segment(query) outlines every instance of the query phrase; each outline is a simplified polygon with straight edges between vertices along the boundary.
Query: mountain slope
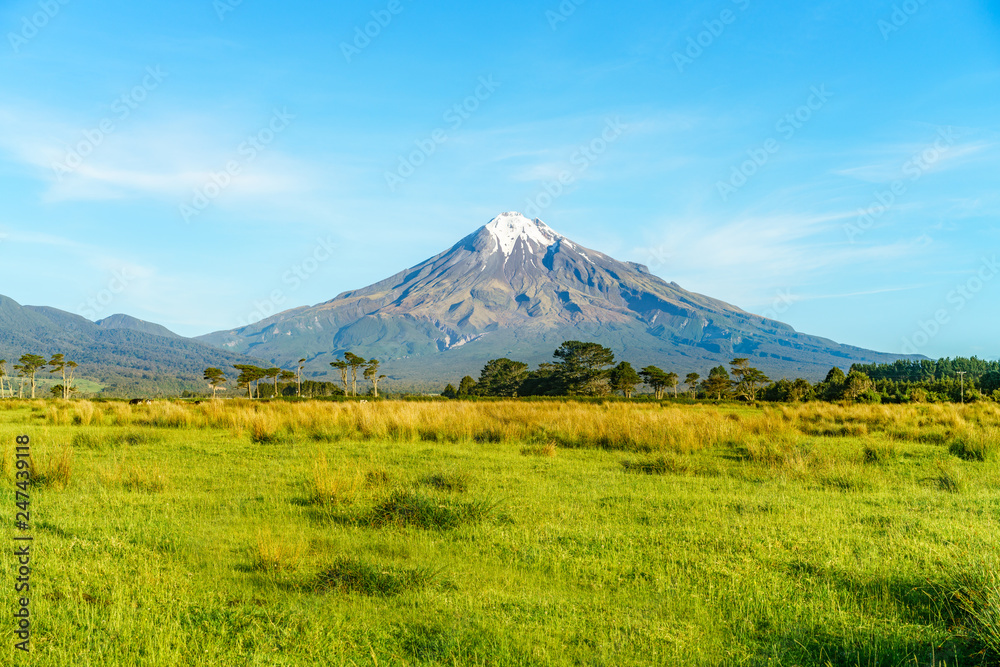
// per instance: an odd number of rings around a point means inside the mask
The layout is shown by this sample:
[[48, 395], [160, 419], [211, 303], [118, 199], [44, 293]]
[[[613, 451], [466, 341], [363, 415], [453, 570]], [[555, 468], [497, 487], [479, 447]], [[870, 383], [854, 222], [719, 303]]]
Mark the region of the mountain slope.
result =
[[435, 257], [368, 287], [344, 293], [321, 305], [287, 311], [248, 327], [210, 334], [199, 339], [216, 346], [288, 364], [306, 355], [314, 372], [327, 372], [326, 363], [343, 350], [380, 358], [392, 378], [409, 383], [453, 381], [455, 375], [474, 374], [488, 359], [507, 356], [533, 363], [550, 360], [552, 352], [564, 339], [594, 340], [613, 348], [619, 358], [644, 365], [653, 364], [681, 372], [702, 372], [738, 356], [752, 357], [754, 364], [772, 376], [820, 378], [834, 365], [845, 367], [855, 362], [888, 362], [900, 357], [873, 352], [798, 333], [789, 326], [748, 313], [736, 307], [664, 281], [639, 264], [620, 262], [602, 253], [578, 245], [537, 220], [532, 221], [516, 213], [505, 213]]
[[[178, 336], [159, 326], [124, 316], [103, 324], [92, 322], [80, 316], [49, 307], [22, 306], [8, 297], [0, 296], [0, 358], [13, 363], [23, 354], [32, 353], [48, 358], [58, 352], [81, 365], [75, 375], [96, 380], [108, 386], [111, 393], [140, 395], [162, 391], [177, 392], [187, 389], [204, 389], [202, 375], [205, 367], [216, 366], [230, 371], [233, 363], [261, 363], [244, 355], [219, 350], [196, 341]], [[163, 330], [167, 335], [151, 333]], [[139, 327], [129, 326], [133, 323], [140, 323]]]

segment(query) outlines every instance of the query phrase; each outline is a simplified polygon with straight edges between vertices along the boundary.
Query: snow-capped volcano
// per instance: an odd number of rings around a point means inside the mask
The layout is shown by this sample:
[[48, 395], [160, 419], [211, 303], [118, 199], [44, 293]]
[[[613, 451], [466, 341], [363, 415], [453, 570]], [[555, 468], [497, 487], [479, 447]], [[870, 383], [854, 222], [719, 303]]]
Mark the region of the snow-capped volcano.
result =
[[572, 339], [602, 342], [628, 361], [705, 374], [710, 367], [727, 363], [735, 356], [752, 357], [755, 365], [770, 374], [822, 378], [833, 364], [846, 368], [853, 362], [888, 362], [896, 358], [797, 333], [789, 326], [754, 315], [719, 300], [693, 293], [653, 275], [644, 265], [620, 261], [570, 241], [540, 221], [512, 212], [501, 214], [443, 252], [407, 270], [365, 288], [343, 293], [327, 303], [288, 311], [241, 329], [202, 336], [204, 342], [284, 364], [309, 356], [317, 371], [330, 371], [324, 362], [345, 351], [382, 359], [388, 372], [410, 380], [456, 370], [472, 375], [490, 358], [509, 357], [531, 362], [546, 361], [562, 341]]
[[533, 243], [544, 249], [564, 238], [557, 234], [539, 219], [531, 220], [517, 212], [509, 212], [500, 214], [483, 228], [496, 240], [496, 249], [508, 256], [512, 253], [518, 241]]

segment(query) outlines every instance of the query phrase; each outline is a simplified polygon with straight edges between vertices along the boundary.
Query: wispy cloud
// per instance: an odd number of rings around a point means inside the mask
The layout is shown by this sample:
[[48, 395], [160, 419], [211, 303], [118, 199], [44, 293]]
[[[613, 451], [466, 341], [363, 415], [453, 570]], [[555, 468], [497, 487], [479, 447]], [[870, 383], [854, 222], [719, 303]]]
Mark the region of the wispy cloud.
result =
[[[632, 249], [633, 260], [649, 264], [653, 272], [669, 280], [675, 280], [687, 288], [727, 299], [739, 305], [766, 302], [776, 290], [787, 289], [790, 285], [803, 286], [828, 284], [830, 275], [846, 275], [860, 267], [921, 257], [928, 252], [926, 244], [916, 239], [854, 246], [844, 242], [842, 224], [857, 215], [851, 211], [838, 211], [810, 216], [779, 215], [769, 216], [743, 216], [732, 222], [704, 219], [672, 220], [664, 223], [662, 234], [651, 236], [649, 247]], [[907, 290], [910, 286], [888, 286], [883, 290]]]
[[[27, 167], [41, 181], [48, 184], [44, 200], [52, 202], [149, 198], [176, 203], [226, 168], [227, 163], [246, 159], [240, 153], [242, 140], [224, 141], [234, 133], [199, 118], [175, 119], [166, 123], [137, 123], [101, 137], [99, 144], [87, 140], [85, 132], [94, 132], [85, 124], [74, 127], [73, 123], [43, 111], [24, 111], [7, 106], [0, 109], [0, 121], [7, 129], [0, 137], [0, 151]], [[240, 173], [225, 193], [225, 200], [231, 204], [258, 202], [262, 199], [302, 193], [318, 186], [316, 167], [281, 150], [278, 145], [260, 151], [251, 164], [242, 164]], [[56, 167], [68, 164], [67, 157], [81, 144], [88, 145], [88, 154], [67, 170]]]
[[1000, 143], [987, 140], [979, 140], [945, 146], [944, 150], [936, 150], [933, 139], [925, 144], [910, 143], [881, 147], [876, 151], [879, 155], [877, 161], [833, 170], [835, 174], [867, 182], [881, 184], [902, 178], [909, 178], [918, 170], [921, 175], [965, 167], [986, 153], [995, 150]]

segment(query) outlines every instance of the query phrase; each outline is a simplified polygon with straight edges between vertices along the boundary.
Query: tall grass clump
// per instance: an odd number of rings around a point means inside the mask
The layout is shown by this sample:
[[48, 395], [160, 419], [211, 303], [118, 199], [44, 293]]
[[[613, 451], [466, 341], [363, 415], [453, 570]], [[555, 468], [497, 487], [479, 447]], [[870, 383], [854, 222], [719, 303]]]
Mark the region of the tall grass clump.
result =
[[131, 429], [123, 431], [111, 430], [88, 429], [75, 432], [71, 441], [74, 447], [99, 450], [107, 447], [112, 448], [133, 447], [141, 445], [160, 443], [165, 439], [162, 435], [148, 429]]
[[776, 435], [747, 435], [742, 438], [737, 438], [730, 442], [742, 457], [747, 461], [768, 466], [776, 467], [785, 465], [802, 456], [802, 452], [799, 439], [791, 433], [784, 432]]
[[936, 469], [936, 474], [930, 479], [940, 490], [952, 493], [959, 493], [963, 491], [965, 486], [964, 477], [959, 469], [949, 461], [942, 460], [938, 460], [935, 465]]
[[74, 447], [85, 449], [100, 449], [104, 447], [106, 443], [106, 436], [93, 430], [75, 432], [72, 437], [71, 442]]
[[873, 440], [864, 446], [863, 453], [864, 462], [870, 464], [885, 464], [894, 461], [898, 458], [898, 449], [895, 442], [891, 440]]
[[685, 475], [693, 471], [689, 462], [675, 455], [670, 456], [661, 456], [635, 460], [623, 460], [621, 464], [625, 471], [648, 475], [664, 475], [668, 474]]
[[254, 555], [254, 568], [260, 571], [273, 571], [294, 570], [298, 568], [307, 550], [306, 540], [298, 536], [290, 537], [286, 535], [275, 537], [269, 527], [259, 530]]
[[273, 442], [277, 440], [277, 429], [273, 420], [265, 415], [256, 414], [252, 417], [249, 424], [249, 432], [251, 441], [260, 444], [265, 444]]
[[9, 439], [5, 438], [0, 441], [0, 479], [6, 479], [14, 471], [14, 466], [12, 462], [14, 458], [14, 450]]
[[160, 466], [156, 465], [143, 466], [135, 463], [120, 463], [110, 468], [105, 469], [100, 472], [100, 480], [105, 487], [117, 486], [131, 492], [154, 494], [166, 491], [169, 487], [169, 477]]
[[422, 588], [432, 582], [436, 575], [432, 570], [419, 568], [403, 568], [385, 565], [376, 566], [361, 560], [341, 556], [334, 563], [322, 570], [317, 579], [316, 589], [325, 592], [356, 593], [368, 596], [391, 597], [405, 592]]
[[435, 473], [423, 479], [422, 483], [439, 490], [464, 493], [468, 489], [469, 483], [469, 475], [463, 471], [456, 473]]
[[521, 450], [521, 454], [527, 456], [532, 456], [547, 457], [551, 458], [556, 456], [557, 448], [555, 442], [549, 442], [543, 445], [534, 445], [523, 447]]
[[949, 444], [949, 452], [953, 455], [964, 460], [974, 462], [984, 462], [995, 457], [998, 437], [996, 429], [982, 430], [974, 430], [970, 430], [955, 438]]
[[953, 606], [954, 620], [969, 638], [980, 644], [991, 654], [994, 661], [985, 664], [1000, 664], [1000, 575], [995, 561], [989, 564], [984, 563], [978, 571], [961, 571], [950, 575], [944, 587], [944, 594]]
[[29, 460], [29, 468], [32, 484], [38, 487], [46, 488], [65, 489], [69, 484], [73, 468], [73, 450], [69, 447], [65, 447], [55, 452], [51, 452], [43, 456], [36, 456], [33, 452]]
[[413, 526], [426, 529], [451, 530], [467, 523], [475, 523], [481, 521], [493, 513], [497, 505], [481, 501], [457, 502], [446, 502], [427, 496], [415, 491], [397, 490], [389, 497], [375, 507], [370, 513], [368, 523], [375, 527], [398, 526]]
[[363, 482], [364, 478], [359, 470], [348, 471], [331, 469], [325, 453], [320, 452], [313, 460], [312, 473], [307, 485], [307, 494], [309, 502], [320, 505], [328, 505], [349, 504], [353, 503]]

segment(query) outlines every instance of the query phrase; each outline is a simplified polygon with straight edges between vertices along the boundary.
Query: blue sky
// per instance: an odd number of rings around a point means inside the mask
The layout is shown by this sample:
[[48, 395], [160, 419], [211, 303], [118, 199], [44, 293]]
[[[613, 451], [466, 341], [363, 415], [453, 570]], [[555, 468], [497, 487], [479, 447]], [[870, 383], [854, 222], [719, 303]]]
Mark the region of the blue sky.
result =
[[667, 280], [841, 342], [883, 351], [999, 357], [1000, 211], [1000, 7], [984, 1], [766, 3], [753, 0], [672, 3], [575, 1], [471, 3], [388, 0], [337, 3], [206, 0], [153, 3], [37, 0], [0, 4], [0, 245], [7, 271], [0, 292], [26, 304], [53, 306], [95, 318], [123, 311], [190, 336], [238, 326], [269, 312], [322, 301], [390, 275], [442, 250], [504, 210], [529, 212], [578, 242], [623, 260], [640, 261]]

